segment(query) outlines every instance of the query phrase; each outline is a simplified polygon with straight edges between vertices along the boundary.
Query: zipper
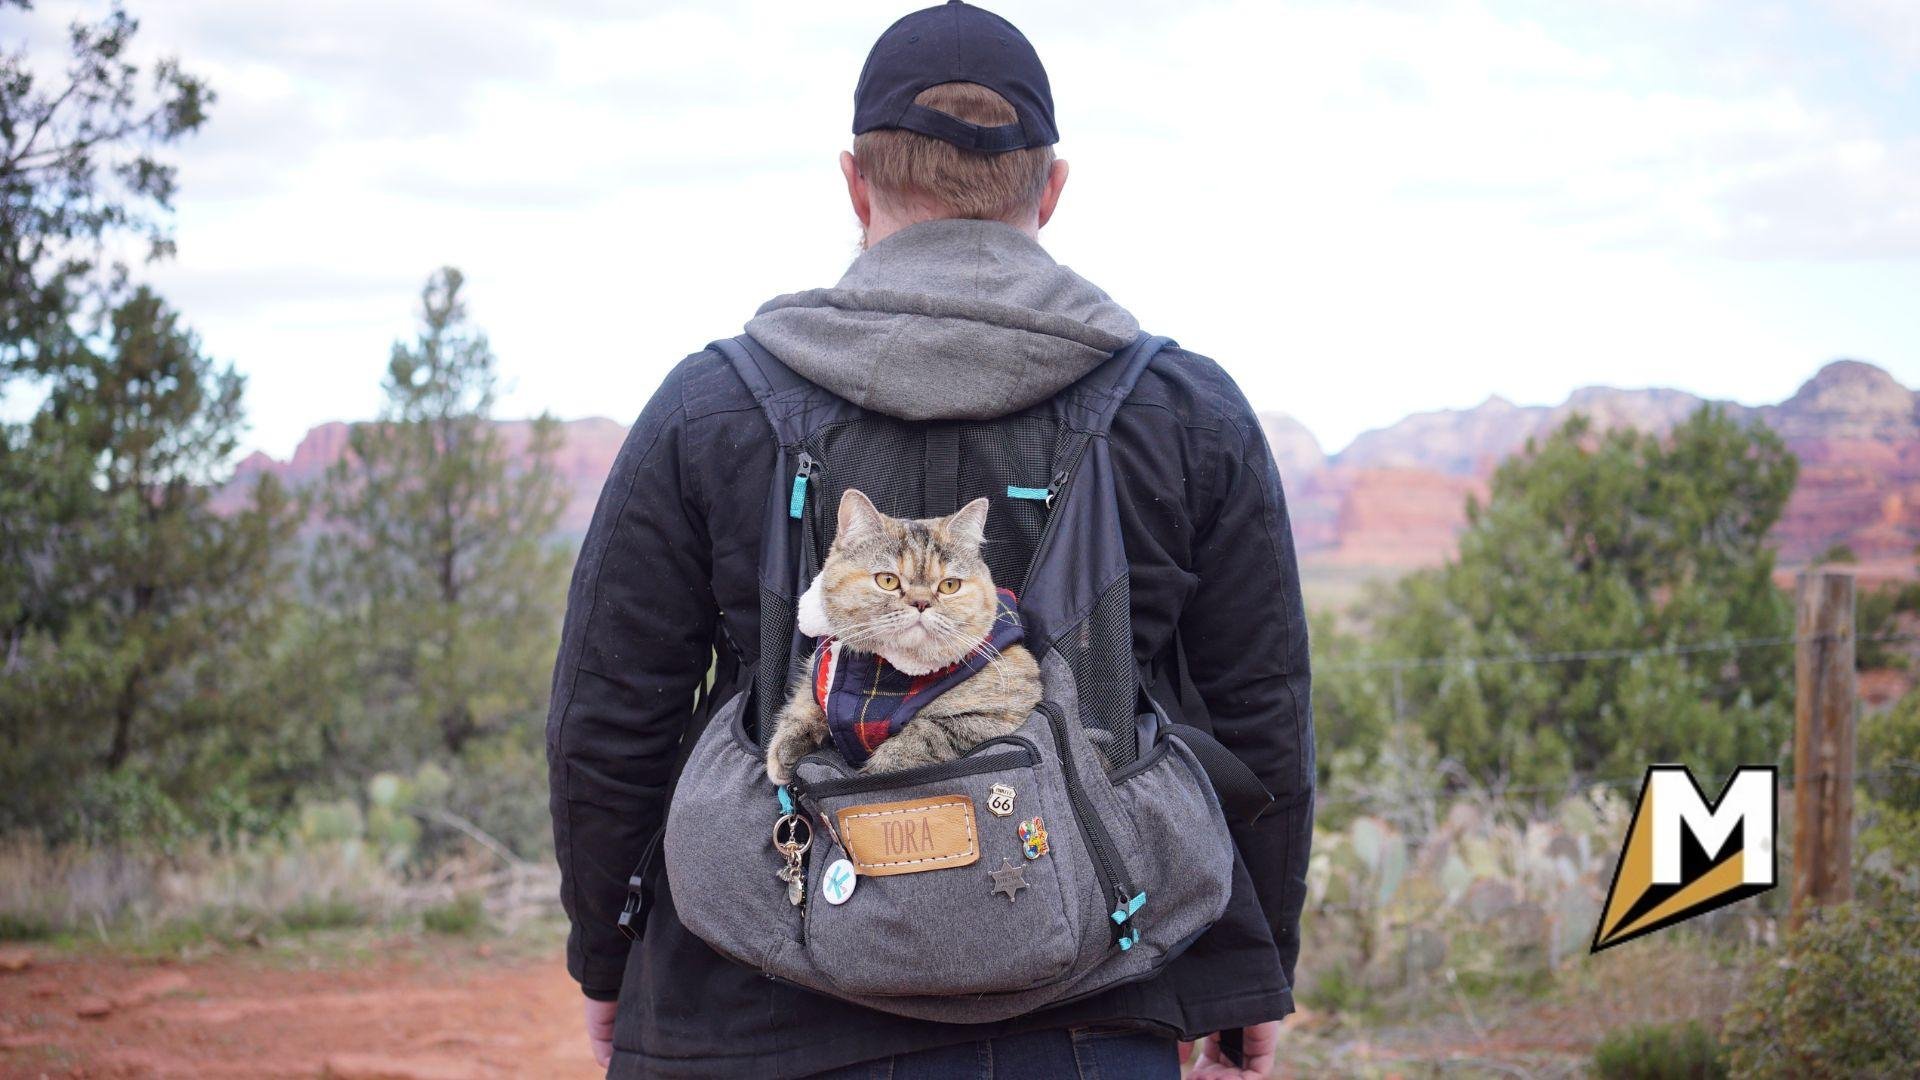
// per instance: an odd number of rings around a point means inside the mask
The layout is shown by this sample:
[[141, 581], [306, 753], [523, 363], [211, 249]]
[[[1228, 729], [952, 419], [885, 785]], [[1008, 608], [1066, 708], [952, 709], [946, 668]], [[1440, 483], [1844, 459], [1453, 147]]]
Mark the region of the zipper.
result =
[[1110, 915], [1123, 949], [1128, 949], [1137, 938], [1137, 932], [1130, 932], [1126, 924], [1141, 905], [1132, 901], [1137, 898], [1127, 876], [1124, 863], [1104, 823], [1095, 811], [1081, 784], [1066, 727], [1068, 721], [1060, 707], [1052, 701], [1042, 701], [1039, 707], [1048, 717], [1053, 734], [1069, 801], [1081, 828], [1083, 839], [1090, 853], [1100, 883], [1102, 911], [1109, 902], [1118, 905]]
[[796, 469], [789, 505], [790, 516], [799, 520], [801, 524], [800, 578], [796, 586], [796, 601], [799, 594], [809, 587], [820, 569], [821, 558], [817, 550], [819, 526], [817, 522], [821, 500], [817, 487], [824, 471], [819, 460], [803, 449], [797, 454]]
[[1063, 469], [1055, 474], [1048, 484], [1043, 501], [1047, 509], [1051, 512], [1056, 498], [1065, 486], [1069, 478], [1068, 471]]
[[803, 451], [798, 454], [797, 468], [791, 487], [789, 506], [789, 516], [795, 519], [802, 518], [811, 481], [817, 462], [809, 453]]
[[[788, 784], [789, 791], [797, 798], [822, 799], [883, 789], [944, 781], [986, 772], [1033, 766], [1039, 762], [1039, 752], [1027, 740], [1014, 736], [1000, 736], [980, 743], [963, 758], [893, 772], [869, 775], [847, 772], [840, 769], [840, 763], [826, 754], [808, 755], [809, 759], [829, 765], [841, 773], [839, 778], [808, 783], [796, 774]], [[1007, 751], [981, 755], [979, 750], [996, 745], [1007, 745]]]
[[1055, 508], [1059, 497], [1073, 479], [1092, 436], [1086, 436], [1080, 443], [1064, 466], [1054, 474], [1048, 485], [1044, 503], [1048, 510], [1048, 517], [1027, 569], [1025, 579], [1030, 580], [1033, 572], [1039, 565], [1042, 557], [1048, 549], [1058, 528], [1060, 517]]

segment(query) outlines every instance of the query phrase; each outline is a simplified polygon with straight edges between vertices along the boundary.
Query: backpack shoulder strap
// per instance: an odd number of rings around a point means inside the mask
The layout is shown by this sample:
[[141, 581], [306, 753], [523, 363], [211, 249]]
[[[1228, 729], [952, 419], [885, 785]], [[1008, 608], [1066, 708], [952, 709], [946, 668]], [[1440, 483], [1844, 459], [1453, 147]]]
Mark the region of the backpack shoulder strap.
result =
[[799, 376], [747, 334], [711, 342], [709, 348], [727, 358], [755, 398], [783, 446], [793, 447], [803, 442], [819, 421], [818, 412], [829, 403], [838, 403], [837, 398]]
[[1162, 349], [1178, 345], [1172, 339], [1143, 333], [1062, 393], [1062, 405], [1075, 428], [1093, 435], [1103, 435], [1109, 428], [1121, 405], [1132, 392], [1145, 369]]

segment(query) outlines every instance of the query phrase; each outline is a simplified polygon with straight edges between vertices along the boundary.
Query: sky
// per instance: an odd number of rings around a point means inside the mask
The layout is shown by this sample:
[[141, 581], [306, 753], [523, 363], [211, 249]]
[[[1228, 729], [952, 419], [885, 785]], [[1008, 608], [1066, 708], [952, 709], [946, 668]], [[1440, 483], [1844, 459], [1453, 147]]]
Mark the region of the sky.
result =
[[[1330, 452], [1415, 410], [1471, 406], [1490, 396], [1553, 405], [1581, 385], [1670, 386], [1752, 404], [1781, 400], [1829, 359], [1862, 358], [1920, 386], [1920, 3], [1907, 0], [1382, 0], [1247, 3], [1009, 0], [991, 7], [1023, 28], [1049, 68], [1071, 181], [1042, 243], [1160, 332], [1220, 361], [1257, 407], [1298, 417]], [[473, 320], [490, 335], [507, 388], [499, 414], [636, 417], [666, 370], [711, 339], [731, 335], [772, 295], [831, 284], [857, 252], [857, 231], [835, 160], [850, 143], [852, 84], [871, 41], [909, 6], [898, 3], [337, 0], [310, 5], [131, 0], [145, 52], [176, 54], [219, 93], [206, 128], [178, 151], [177, 259], [142, 270], [197, 330], [206, 351], [248, 375], [249, 446], [284, 458], [312, 424], [373, 416], [389, 348], [413, 332], [421, 283], [442, 264], [463, 269]], [[33, 13], [6, 12], [3, 40], [56, 48], [66, 21], [104, 6], [42, 1]]]

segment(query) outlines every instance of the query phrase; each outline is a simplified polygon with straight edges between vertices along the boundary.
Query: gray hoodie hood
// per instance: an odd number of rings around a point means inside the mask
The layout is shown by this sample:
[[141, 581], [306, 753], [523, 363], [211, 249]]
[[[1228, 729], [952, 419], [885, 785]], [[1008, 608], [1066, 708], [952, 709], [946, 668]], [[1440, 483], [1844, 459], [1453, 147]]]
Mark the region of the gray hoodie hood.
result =
[[869, 410], [909, 420], [995, 418], [1047, 399], [1132, 341], [1139, 331], [1135, 317], [1086, 280], [1054, 261], [1035, 240], [1007, 223], [946, 218], [918, 223], [889, 236], [859, 256], [836, 286], [780, 296], [763, 305], [745, 329], [757, 342], [801, 376]]

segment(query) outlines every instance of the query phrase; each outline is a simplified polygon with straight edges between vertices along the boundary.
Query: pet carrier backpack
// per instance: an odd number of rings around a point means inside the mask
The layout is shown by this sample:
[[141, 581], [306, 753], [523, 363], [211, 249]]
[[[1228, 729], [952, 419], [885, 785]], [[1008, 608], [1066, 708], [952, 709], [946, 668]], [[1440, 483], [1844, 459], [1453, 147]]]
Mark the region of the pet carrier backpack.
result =
[[[781, 445], [762, 542], [759, 663], [699, 735], [675, 787], [663, 836], [668, 878], [684, 925], [723, 955], [774, 977], [875, 1009], [935, 1021], [988, 1023], [1151, 976], [1221, 917], [1228, 903], [1234, 859], [1225, 813], [1252, 818], [1271, 800], [1248, 769], [1203, 731], [1174, 723], [1146, 692], [1146, 677], [1133, 656], [1129, 588], [1107, 432], [1120, 405], [1166, 339], [1143, 336], [1047, 402], [995, 419], [909, 422], [866, 411], [801, 378], [746, 336], [714, 343], [752, 391]], [[769, 731], [814, 643], [796, 630], [796, 603], [826, 558], [842, 493], [863, 490], [883, 513], [898, 517], [942, 517], [981, 495], [991, 499], [984, 552], [996, 584], [1016, 592], [1028, 648], [1041, 666], [1044, 701], [1015, 732], [983, 742], [958, 760], [892, 773], [860, 774], [829, 743], [800, 761], [784, 790], [769, 781], [760, 735]]]

